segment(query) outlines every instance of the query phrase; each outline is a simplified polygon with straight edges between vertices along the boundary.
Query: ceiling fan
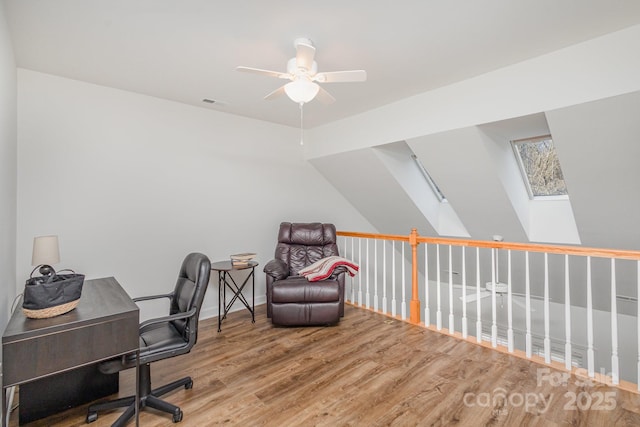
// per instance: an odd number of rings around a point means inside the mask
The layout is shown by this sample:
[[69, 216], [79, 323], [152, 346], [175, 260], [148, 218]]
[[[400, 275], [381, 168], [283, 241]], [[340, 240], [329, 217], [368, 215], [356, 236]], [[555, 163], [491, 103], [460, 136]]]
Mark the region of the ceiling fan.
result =
[[[492, 248], [494, 261], [495, 281], [490, 281], [485, 284], [485, 289], [481, 290], [479, 294], [480, 299], [491, 297], [494, 289], [495, 289], [496, 296], [500, 298], [500, 307], [504, 307], [504, 296], [508, 294], [509, 284], [500, 282], [499, 277], [498, 253], [496, 248]], [[474, 288], [469, 288], [472, 292], [465, 296], [465, 300], [467, 304], [478, 300], [478, 293]], [[522, 308], [526, 309], [526, 305], [516, 299], [512, 298], [512, 303]], [[493, 241], [503, 241], [502, 236], [497, 235], [493, 236]], [[531, 312], [536, 310], [530, 307]], [[460, 297], [461, 301], [462, 297]]]
[[[480, 291], [480, 299], [488, 298], [492, 296], [492, 290], [495, 285], [495, 289], [496, 295], [499, 299], [500, 308], [504, 307], [504, 298], [508, 291], [508, 284], [500, 282], [496, 279], [496, 283], [490, 282], [485, 283], [485, 288]], [[476, 291], [473, 287], [468, 287], [469, 293], [467, 294], [465, 299], [467, 304], [475, 301], [478, 299], [478, 295]], [[526, 309], [526, 305], [520, 301], [512, 297], [512, 303], [522, 308]], [[530, 311], [534, 312], [536, 310], [530, 306]], [[459, 298], [462, 300], [462, 297]]]
[[235, 70], [289, 80], [291, 81], [265, 96], [265, 100], [273, 100], [285, 94], [292, 100], [301, 105], [309, 102], [317, 96], [319, 101], [328, 104], [335, 102], [335, 98], [317, 83], [352, 82], [366, 81], [366, 70], [357, 70], [322, 72], [318, 72], [318, 66], [314, 59], [316, 49], [313, 45], [312, 41], [306, 38], [298, 38], [293, 42], [296, 50], [296, 56], [288, 60], [285, 72], [274, 71], [242, 66], [238, 66]]

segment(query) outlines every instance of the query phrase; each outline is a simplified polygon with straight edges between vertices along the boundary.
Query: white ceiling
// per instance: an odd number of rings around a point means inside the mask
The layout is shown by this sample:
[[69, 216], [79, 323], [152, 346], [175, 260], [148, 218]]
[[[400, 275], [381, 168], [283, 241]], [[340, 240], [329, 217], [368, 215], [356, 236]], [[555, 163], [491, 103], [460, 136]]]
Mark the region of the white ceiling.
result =
[[[428, 90], [490, 71], [636, 24], [640, 22], [640, 2], [631, 0], [482, 0], [401, 0], [393, 2], [362, 0], [313, 2], [276, 0], [217, 1], [198, 0], [4, 0], [17, 63], [20, 67], [291, 126], [299, 126], [300, 117], [297, 105], [285, 98], [271, 101], [261, 99], [282, 84], [282, 80], [236, 72], [234, 67], [241, 65], [283, 71], [287, 60], [294, 55], [293, 39], [307, 36], [316, 44], [319, 70], [366, 69], [369, 78], [365, 83], [336, 83], [324, 85], [338, 100], [329, 107], [314, 101], [305, 106], [305, 127], [310, 128], [378, 107]], [[202, 103], [204, 97], [220, 102], [212, 105]]]

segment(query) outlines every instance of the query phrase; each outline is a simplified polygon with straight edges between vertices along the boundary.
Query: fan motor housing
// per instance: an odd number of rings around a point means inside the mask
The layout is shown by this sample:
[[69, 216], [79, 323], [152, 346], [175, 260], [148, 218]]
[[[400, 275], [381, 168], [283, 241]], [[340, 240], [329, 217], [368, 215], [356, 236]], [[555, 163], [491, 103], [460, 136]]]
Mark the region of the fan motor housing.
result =
[[[498, 293], [507, 293], [508, 291], [508, 284], [502, 283], [503, 282], [498, 282], [496, 283], [495, 284], [495, 292]], [[487, 282], [485, 285], [486, 290], [491, 292], [494, 288], [494, 283], [492, 282]]]
[[311, 69], [307, 69], [303, 67], [298, 67], [297, 62], [295, 56], [287, 61], [287, 73], [294, 75], [305, 75], [312, 76], [317, 73], [317, 62], [313, 60]]

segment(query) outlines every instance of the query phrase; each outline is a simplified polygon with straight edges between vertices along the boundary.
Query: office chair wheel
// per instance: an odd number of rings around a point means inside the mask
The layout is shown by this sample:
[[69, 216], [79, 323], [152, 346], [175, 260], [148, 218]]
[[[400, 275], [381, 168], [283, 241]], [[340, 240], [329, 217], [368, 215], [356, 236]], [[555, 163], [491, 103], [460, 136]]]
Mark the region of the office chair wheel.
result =
[[179, 412], [175, 414], [173, 414], [173, 423], [177, 423], [182, 421], [183, 417], [183, 413], [180, 409]]
[[89, 414], [88, 412], [86, 419], [86, 423], [91, 423], [96, 421], [98, 417], [98, 416], [97, 412], [90, 412]]
[[192, 389], [193, 385], [193, 381], [190, 381], [184, 385], [185, 389]]

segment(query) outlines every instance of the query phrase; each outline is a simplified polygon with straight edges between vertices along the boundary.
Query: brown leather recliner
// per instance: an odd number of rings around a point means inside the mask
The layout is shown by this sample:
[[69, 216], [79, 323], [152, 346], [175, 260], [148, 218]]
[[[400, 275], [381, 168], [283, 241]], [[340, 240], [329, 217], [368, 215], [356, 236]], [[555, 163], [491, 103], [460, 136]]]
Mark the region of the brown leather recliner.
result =
[[334, 224], [310, 223], [296, 223], [282, 222], [280, 226], [274, 259], [265, 264], [267, 299], [267, 317], [271, 318], [273, 324], [282, 326], [325, 325], [338, 323], [344, 312], [344, 267], [337, 267], [329, 278], [316, 282], [309, 282], [306, 278], [299, 275], [300, 270], [321, 259], [330, 256], [339, 256], [336, 240], [336, 230]]

